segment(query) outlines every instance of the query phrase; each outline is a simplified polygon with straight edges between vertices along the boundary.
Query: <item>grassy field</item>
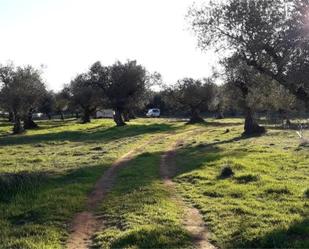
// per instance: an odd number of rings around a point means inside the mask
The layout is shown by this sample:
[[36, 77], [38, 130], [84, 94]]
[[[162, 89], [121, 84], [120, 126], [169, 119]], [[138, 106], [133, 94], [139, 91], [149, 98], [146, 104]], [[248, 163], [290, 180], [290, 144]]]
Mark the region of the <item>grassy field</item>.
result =
[[[243, 126], [236, 120], [225, 120], [219, 123], [213, 122], [205, 125], [204, 132], [187, 140], [183, 148], [178, 151], [177, 164], [179, 168], [179, 173], [175, 179], [178, 183], [179, 189], [185, 198], [201, 211], [212, 233], [212, 240], [222, 248], [309, 248], [309, 200], [308, 196], [309, 180], [309, 148], [300, 147], [295, 131], [280, 130], [270, 126], [266, 135], [260, 137], [250, 138], [239, 137]], [[231, 168], [234, 174], [225, 176], [221, 174], [224, 168]], [[226, 132], [227, 127], [231, 132]]]
[[109, 120], [97, 120], [88, 125], [76, 124], [75, 120], [63, 123], [59, 121], [45, 122], [40, 123], [41, 128], [20, 136], [8, 136], [4, 133], [10, 129], [8, 125], [1, 127], [2, 136], [0, 140], [0, 177], [0, 224], [1, 228], [0, 239], [0, 248], [62, 248], [63, 242], [66, 238], [69, 221], [76, 212], [83, 210], [86, 196], [92, 188], [95, 182], [116, 159], [148, 138], [153, 134], [173, 129], [170, 124], [159, 124], [143, 122], [120, 128], [114, 128], [114, 123]]
[[[176, 154], [178, 172], [175, 178], [179, 192], [187, 202], [200, 210], [212, 234], [210, 239], [221, 248], [246, 248], [251, 247], [284, 248], [288, 247], [309, 248], [309, 148], [299, 147], [299, 142], [295, 131], [282, 130], [276, 127], [269, 127], [266, 135], [254, 138], [241, 138], [242, 124], [241, 119], [210, 120], [204, 125], [186, 125], [182, 122], [160, 119], [142, 119], [131, 122], [128, 126], [116, 128], [111, 120], [96, 120], [87, 125], [77, 124], [75, 120], [61, 121], [40, 121], [40, 128], [19, 136], [7, 135], [11, 127], [6, 123], [0, 123], [0, 248], [26, 249], [31, 248], [63, 248], [68, 235], [68, 225], [74, 214], [84, 209], [87, 195], [93, 187], [96, 181], [113, 162], [122, 155], [148, 141], [152, 142], [124, 168], [120, 170], [114, 187], [97, 211], [106, 220], [105, 229], [97, 233], [94, 238], [94, 247], [101, 248], [193, 248], [191, 238], [182, 225], [183, 210], [164, 187], [159, 175], [160, 156], [174, 143], [179, 140], [183, 141]], [[221, 175], [223, 168], [231, 168], [234, 174], [227, 177]]]

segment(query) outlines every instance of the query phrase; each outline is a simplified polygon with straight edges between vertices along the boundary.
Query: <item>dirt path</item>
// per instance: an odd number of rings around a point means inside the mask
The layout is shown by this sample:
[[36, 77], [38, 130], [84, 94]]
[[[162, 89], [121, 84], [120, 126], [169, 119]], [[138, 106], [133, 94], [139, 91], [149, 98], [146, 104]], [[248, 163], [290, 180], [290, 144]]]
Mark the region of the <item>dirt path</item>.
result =
[[66, 246], [67, 249], [85, 249], [91, 247], [91, 239], [95, 232], [99, 230], [102, 226], [104, 222], [98, 218], [95, 214], [95, 209], [97, 208], [98, 204], [102, 202], [107, 192], [111, 190], [112, 187], [119, 169], [125, 167], [128, 163], [134, 156], [136, 154], [142, 151], [150, 142], [148, 142], [137, 148], [132, 150], [123, 156], [115, 162], [111, 166], [98, 181], [95, 185], [94, 189], [88, 197], [87, 202], [87, 207], [85, 211], [76, 214], [71, 224], [71, 230]]
[[185, 215], [183, 223], [185, 227], [192, 236], [193, 237], [193, 241], [196, 247], [200, 249], [216, 249], [216, 247], [210, 243], [208, 239], [209, 235], [205, 222], [203, 220], [202, 216], [197, 209], [189, 206], [177, 195], [175, 183], [171, 179], [177, 172], [175, 163], [174, 158], [176, 154], [176, 150], [179, 145], [183, 143], [182, 141], [178, 141], [169, 151], [162, 155], [160, 166], [160, 173], [165, 185], [170, 189], [174, 199], [175, 199], [185, 208], [184, 213]]

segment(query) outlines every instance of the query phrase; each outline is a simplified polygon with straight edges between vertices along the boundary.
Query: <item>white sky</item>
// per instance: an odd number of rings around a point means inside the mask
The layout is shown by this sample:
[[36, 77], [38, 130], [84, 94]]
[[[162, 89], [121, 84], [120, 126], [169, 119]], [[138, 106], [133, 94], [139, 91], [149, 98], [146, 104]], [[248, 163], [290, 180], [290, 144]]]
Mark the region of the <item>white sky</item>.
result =
[[43, 75], [50, 89], [60, 90], [64, 83], [68, 83], [76, 74], [87, 70], [92, 63], [99, 60], [105, 65], [111, 64], [117, 60], [135, 59], [150, 71], [157, 71], [162, 74], [164, 81], [168, 83], [173, 83], [184, 77], [200, 78], [210, 76], [212, 66], [216, 65], [216, 57], [214, 53], [201, 52], [197, 47], [197, 40], [188, 29], [188, 25], [185, 20], [188, 7], [192, 5], [193, 0], [0, 0], [0, 63], [5, 63], [10, 60], [17, 65], [31, 64], [37, 67], [42, 64], [46, 65]]

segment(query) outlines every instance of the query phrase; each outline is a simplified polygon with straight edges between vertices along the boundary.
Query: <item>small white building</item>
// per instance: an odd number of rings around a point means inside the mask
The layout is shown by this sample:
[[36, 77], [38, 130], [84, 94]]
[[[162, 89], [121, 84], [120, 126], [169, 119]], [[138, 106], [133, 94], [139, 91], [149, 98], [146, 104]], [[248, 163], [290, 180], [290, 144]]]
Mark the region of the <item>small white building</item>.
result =
[[110, 109], [103, 109], [101, 110], [97, 110], [96, 113], [96, 118], [113, 118], [115, 113], [114, 110]]

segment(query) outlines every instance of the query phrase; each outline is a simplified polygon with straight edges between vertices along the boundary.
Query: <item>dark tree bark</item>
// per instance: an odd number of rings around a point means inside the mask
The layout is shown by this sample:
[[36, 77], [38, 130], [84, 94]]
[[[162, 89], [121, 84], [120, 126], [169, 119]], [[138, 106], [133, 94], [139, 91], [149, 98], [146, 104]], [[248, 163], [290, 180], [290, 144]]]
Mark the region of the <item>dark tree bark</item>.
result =
[[91, 112], [88, 108], [85, 108], [84, 111], [84, 113], [82, 117], [82, 123], [90, 123], [91, 122], [90, 118]]
[[60, 112], [61, 120], [64, 121], [64, 115], [62, 111]]
[[134, 111], [132, 110], [130, 110], [129, 113], [129, 118], [132, 119], [136, 119], [136, 116]]
[[200, 118], [199, 110], [194, 108], [192, 108], [191, 111], [191, 117], [188, 123], [190, 124], [201, 123], [205, 122], [205, 121], [201, 116]]
[[224, 119], [224, 115], [222, 111], [219, 111], [216, 116], [216, 119]]
[[243, 104], [245, 112], [245, 119], [244, 130], [243, 135], [247, 136], [254, 135], [259, 135], [265, 132], [267, 130], [266, 129], [258, 124], [254, 117], [252, 109], [248, 106], [246, 100], [248, 96], [249, 92], [249, 89], [245, 82], [239, 80], [235, 82], [236, 85], [241, 91], [243, 99]]
[[266, 131], [264, 127], [259, 126], [259, 125], [256, 121], [253, 115], [251, 108], [248, 107], [246, 111], [245, 123], [244, 127], [244, 131], [243, 135], [249, 136], [252, 135], [258, 135], [263, 133]]
[[287, 111], [280, 109], [279, 112], [282, 123], [282, 126], [285, 128], [290, 128], [292, 125], [292, 123], [288, 115]]
[[79, 113], [77, 112], [75, 112], [75, 118], [78, 119], [79, 117]]
[[117, 126], [122, 126], [126, 125], [126, 124], [123, 119], [122, 115], [122, 111], [118, 109], [115, 110], [114, 120]]
[[291, 120], [287, 117], [286, 116], [285, 123], [288, 129], [289, 128], [293, 125], [292, 124]]
[[125, 122], [129, 122], [130, 120], [130, 118], [129, 111], [124, 111], [123, 116]]
[[20, 116], [18, 114], [14, 114], [14, 119], [13, 134], [19, 134], [23, 132], [24, 132], [24, 128], [23, 128]]
[[50, 113], [45, 114], [47, 115], [48, 120], [51, 120], [52, 118]]
[[29, 112], [26, 116], [24, 120], [24, 128], [27, 129], [33, 129], [38, 128], [38, 126], [33, 120], [33, 118], [32, 111], [29, 111]]
[[13, 121], [14, 123], [14, 116], [13, 112], [9, 112], [8, 121], [12, 123]]

